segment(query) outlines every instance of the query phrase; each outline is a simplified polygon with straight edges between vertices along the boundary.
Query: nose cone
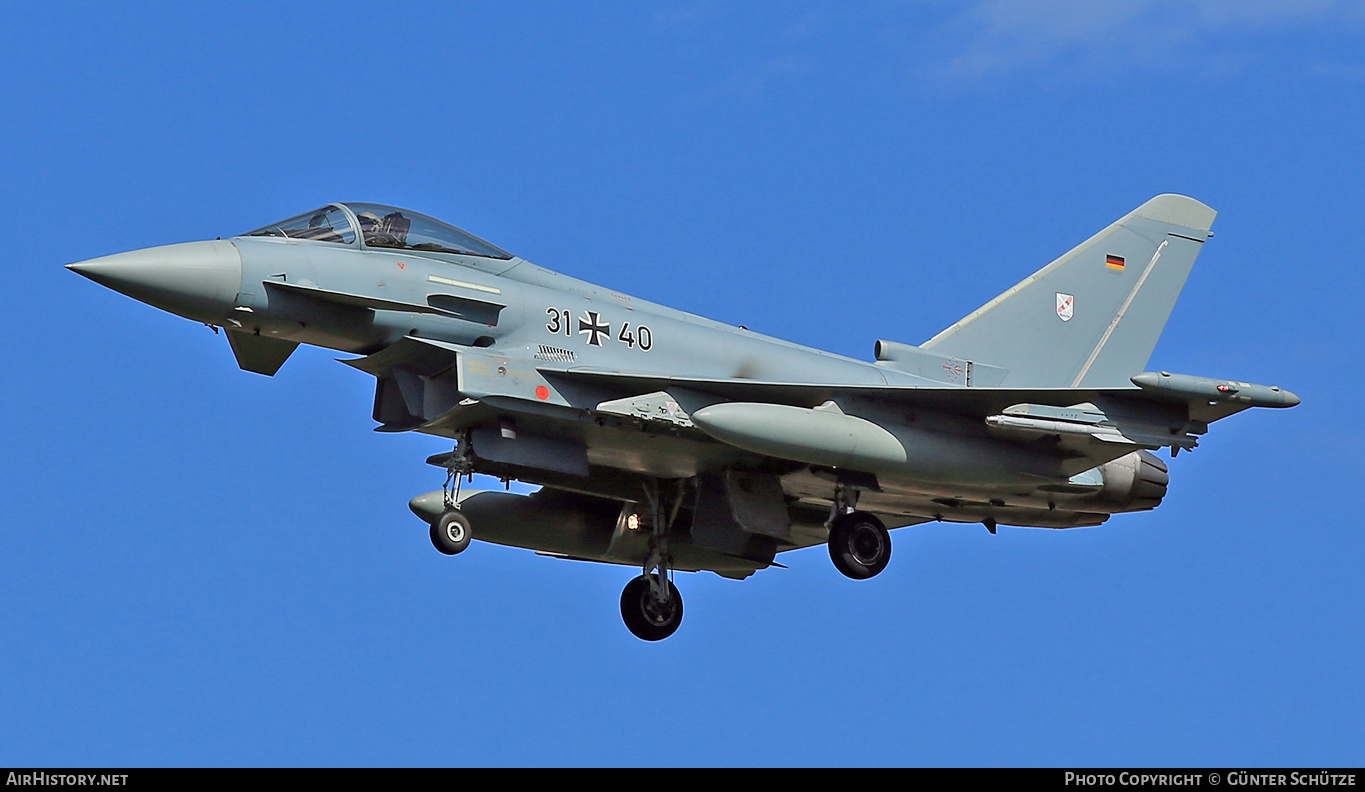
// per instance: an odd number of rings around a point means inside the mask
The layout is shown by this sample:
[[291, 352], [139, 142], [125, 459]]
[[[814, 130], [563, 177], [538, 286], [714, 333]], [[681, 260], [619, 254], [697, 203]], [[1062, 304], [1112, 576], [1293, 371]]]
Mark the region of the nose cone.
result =
[[72, 270], [96, 282], [143, 302], [187, 318], [219, 324], [234, 305], [240, 289], [242, 271], [240, 255], [230, 241], [215, 240], [162, 246], [97, 258], [66, 265]]

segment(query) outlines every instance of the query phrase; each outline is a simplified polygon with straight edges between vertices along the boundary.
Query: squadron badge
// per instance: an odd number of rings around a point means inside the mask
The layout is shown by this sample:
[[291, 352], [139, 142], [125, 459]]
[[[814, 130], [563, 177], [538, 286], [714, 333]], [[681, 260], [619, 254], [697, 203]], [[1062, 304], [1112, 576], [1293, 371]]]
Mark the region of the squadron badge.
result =
[[1056, 293], [1056, 312], [1059, 318], [1064, 322], [1070, 321], [1073, 317], [1074, 303], [1074, 296], [1069, 294]]

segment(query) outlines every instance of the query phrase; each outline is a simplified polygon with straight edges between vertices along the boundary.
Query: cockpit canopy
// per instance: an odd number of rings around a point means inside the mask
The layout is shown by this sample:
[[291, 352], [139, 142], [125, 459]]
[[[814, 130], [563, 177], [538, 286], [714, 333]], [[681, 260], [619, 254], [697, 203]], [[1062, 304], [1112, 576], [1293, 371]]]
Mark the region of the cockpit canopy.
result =
[[349, 245], [354, 245], [359, 237], [364, 247], [396, 249], [466, 255], [510, 260], [511, 254], [458, 228], [417, 212], [384, 205], [365, 203], [328, 204], [314, 211], [249, 232], [246, 236], [272, 236]]

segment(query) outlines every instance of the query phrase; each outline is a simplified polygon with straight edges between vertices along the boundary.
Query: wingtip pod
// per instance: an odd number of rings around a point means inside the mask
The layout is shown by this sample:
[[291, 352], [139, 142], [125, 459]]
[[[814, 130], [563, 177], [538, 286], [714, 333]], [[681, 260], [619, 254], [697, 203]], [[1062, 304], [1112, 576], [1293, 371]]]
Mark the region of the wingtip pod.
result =
[[1134, 384], [1148, 391], [1164, 391], [1176, 396], [1203, 400], [1242, 403], [1246, 406], [1284, 408], [1292, 407], [1301, 403], [1300, 396], [1276, 386], [1267, 386], [1244, 382], [1163, 372], [1144, 372], [1130, 378]]
[[1217, 211], [1197, 200], [1186, 196], [1175, 194], [1161, 194], [1149, 200], [1133, 211], [1133, 215], [1198, 231], [1207, 235], [1217, 215]]

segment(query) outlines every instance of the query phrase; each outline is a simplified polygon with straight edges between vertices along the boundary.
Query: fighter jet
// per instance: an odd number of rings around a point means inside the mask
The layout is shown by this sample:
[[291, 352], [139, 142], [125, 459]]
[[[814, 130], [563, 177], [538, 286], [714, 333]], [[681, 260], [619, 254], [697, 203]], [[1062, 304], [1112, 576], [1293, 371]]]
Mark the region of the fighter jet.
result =
[[[373, 416], [379, 432], [422, 432], [454, 443], [427, 461], [446, 471], [446, 486], [409, 501], [440, 553], [458, 555], [475, 539], [564, 558], [637, 567], [620, 600], [622, 618], [633, 635], [652, 642], [676, 631], [684, 610], [673, 572], [704, 570], [738, 580], [777, 564], [778, 553], [825, 544], [835, 568], [851, 579], [871, 579], [885, 568], [893, 550], [889, 530], [931, 521], [1060, 529], [1101, 525], [1113, 514], [1154, 509], [1167, 492], [1168, 468], [1152, 451], [1193, 449], [1212, 422], [1252, 407], [1292, 407], [1301, 399], [1280, 387], [1146, 369], [1150, 357], [1217, 213], [1191, 197], [1159, 195], [918, 346], [893, 340], [876, 340], [873, 362], [830, 354], [669, 308], [537, 266], [456, 227], [414, 211], [369, 203], [337, 203], [228, 239], [153, 247], [67, 265], [73, 272], [153, 306], [223, 331], [241, 369], [272, 377], [301, 343], [355, 355], [343, 362], [376, 378]], [[474, 473], [540, 486], [533, 494], [461, 489]]]

